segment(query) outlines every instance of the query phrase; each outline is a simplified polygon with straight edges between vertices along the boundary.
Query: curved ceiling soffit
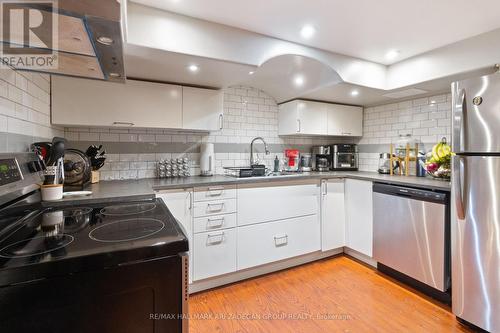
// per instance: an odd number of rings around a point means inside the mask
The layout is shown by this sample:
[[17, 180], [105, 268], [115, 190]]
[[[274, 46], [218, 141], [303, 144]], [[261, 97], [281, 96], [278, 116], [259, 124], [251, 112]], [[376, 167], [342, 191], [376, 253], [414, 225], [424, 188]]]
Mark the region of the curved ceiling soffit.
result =
[[342, 78], [336, 70], [329, 65], [319, 60], [314, 58], [296, 54], [282, 54], [268, 59], [258, 66], [252, 74], [240, 84], [247, 85], [260, 89], [272, 96], [279, 102], [281, 102], [299, 97], [325, 87], [337, 84], [343, 82]]

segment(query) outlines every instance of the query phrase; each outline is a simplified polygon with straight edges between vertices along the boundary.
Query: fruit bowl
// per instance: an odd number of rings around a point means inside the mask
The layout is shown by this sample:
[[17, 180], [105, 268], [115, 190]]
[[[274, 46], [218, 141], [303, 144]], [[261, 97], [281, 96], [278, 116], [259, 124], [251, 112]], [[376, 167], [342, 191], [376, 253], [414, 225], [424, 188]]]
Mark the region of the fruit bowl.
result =
[[451, 148], [447, 143], [445, 137], [439, 143], [433, 146], [432, 151], [427, 154], [425, 166], [426, 172], [434, 178], [443, 179], [451, 179], [451, 158], [453, 155]]

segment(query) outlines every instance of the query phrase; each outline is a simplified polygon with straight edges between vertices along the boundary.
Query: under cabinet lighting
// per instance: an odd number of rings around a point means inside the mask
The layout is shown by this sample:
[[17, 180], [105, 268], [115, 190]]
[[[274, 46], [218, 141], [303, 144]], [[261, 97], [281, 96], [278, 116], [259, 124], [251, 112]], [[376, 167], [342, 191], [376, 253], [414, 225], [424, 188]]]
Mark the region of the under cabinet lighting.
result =
[[359, 91], [357, 90], [352, 90], [351, 92], [351, 96], [358, 96], [359, 95]]

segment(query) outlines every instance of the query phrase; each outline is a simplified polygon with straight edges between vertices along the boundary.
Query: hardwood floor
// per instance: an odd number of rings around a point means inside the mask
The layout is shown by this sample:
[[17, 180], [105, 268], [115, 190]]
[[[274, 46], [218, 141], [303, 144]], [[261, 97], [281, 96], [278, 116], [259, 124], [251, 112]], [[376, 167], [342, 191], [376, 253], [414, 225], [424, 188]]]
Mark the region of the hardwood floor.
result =
[[231, 333], [236, 332], [247, 333], [260, 332], [264, 333], [283, 332], [430, 332], [473, 332], [458, 323], [449, 308], [411, 291], [374, 270], [347, 257], [341, 256], [320, 261], [212, 290], [192, 295], [190, 299], [190, 333]]

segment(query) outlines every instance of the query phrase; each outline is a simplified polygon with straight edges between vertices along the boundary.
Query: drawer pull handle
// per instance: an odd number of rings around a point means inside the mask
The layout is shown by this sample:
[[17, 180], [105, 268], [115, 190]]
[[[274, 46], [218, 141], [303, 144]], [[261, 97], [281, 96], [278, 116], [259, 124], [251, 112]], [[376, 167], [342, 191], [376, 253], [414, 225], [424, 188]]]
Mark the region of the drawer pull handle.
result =
[[288, 244], [288, 235], [284, 235], [282, 236], [274, 236], [275, 246], [277, 247], [284, 246]]
[[[223, 226], [225, 219], [223, 216], [222, 218], [218, 218], [214, 219], [208, 218], [207, 221], [207, 228], [218, 228]], [[214, 222], [220, 222], [216, 224], [211, 223]]]
[[[223, 211], [225, 205], [224, 203], [221, 203], [217, 204], [207, 204], [207, 208], [208, 212], [218, 212]], [[216, 208], [213, 208], [214, 207]]]
[[212, 197], [217, 196], [221, 196], [223, 194], [224, 190], [224, 188], [208, 188], [207, 195], [208, 196]]
[[223, 242], [225, 234], [223, 231], [222, 233], [218, 234], [208, 234], [207, 237], [207, 245], [215, 245], [220, 244]]

